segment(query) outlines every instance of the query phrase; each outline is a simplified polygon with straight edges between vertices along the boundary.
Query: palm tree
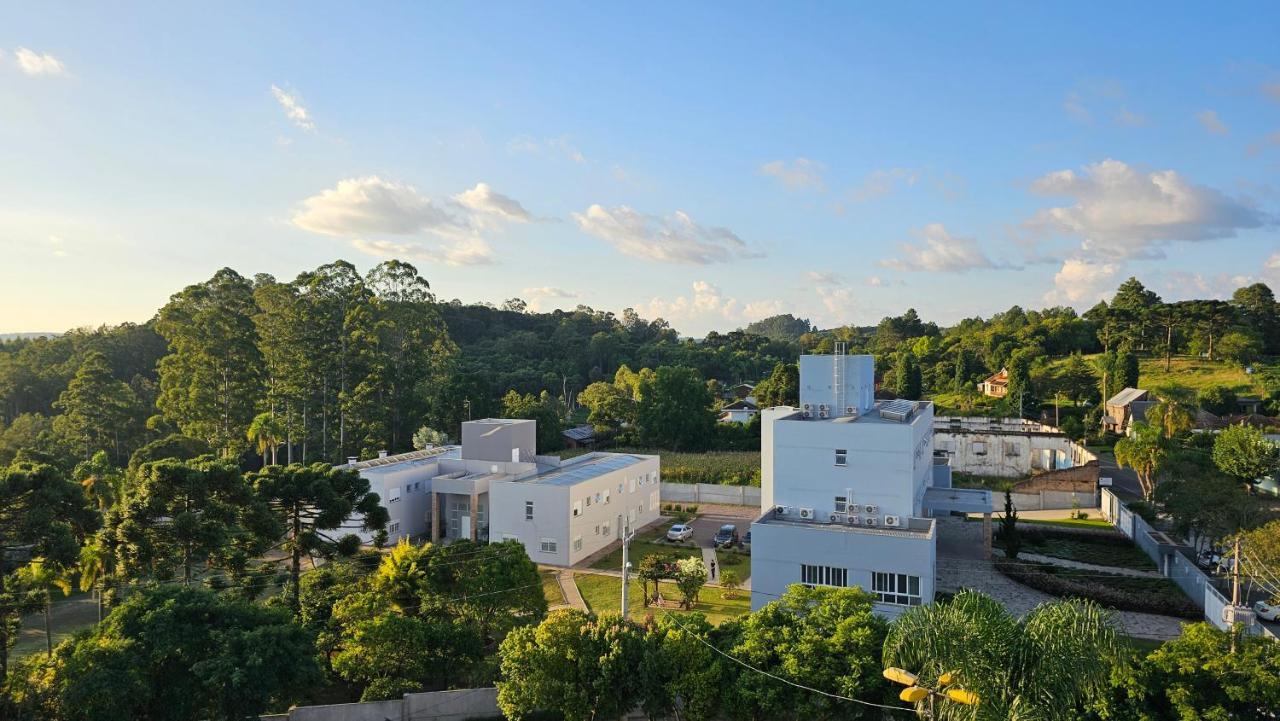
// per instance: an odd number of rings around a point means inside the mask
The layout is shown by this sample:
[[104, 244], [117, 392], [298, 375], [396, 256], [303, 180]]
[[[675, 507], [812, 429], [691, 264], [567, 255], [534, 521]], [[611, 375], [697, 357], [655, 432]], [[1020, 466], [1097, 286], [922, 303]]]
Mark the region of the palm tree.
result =
[[1195, 421], [1196, 402], [1193, 393], [1188, 389], [1178, 386], [1163, 386], [1154, 391], [1159, 401], [1146, 412], [1148, 422], [1160, 428], [1165, 438], [1171, 438], [1193, 429]]
[[43, 610], [47, 652], [49, 657], [52, 653], [51, 618], [52, 590], [57, 587], [66, 597], [71, 591], [70, 575], [67, 570], [54, 564], [48, 563], [38, 556], [27, 565], [19, 568], [17, 574], [19, 584], [30, 594], [36, 596]]
[[1043, 603], [1019, 620], [994, 599], [974, 591], [962, 591], [950, 601], [912, 608], [893, 623], [885, 639], [883, 658], [884, 665], [900, 667], [918, 674], [924, 684], [934, 686], [943, 673], [951, 673], [964, 688], [978, 694], [980, 701], [976, 707], [944, 702], [934, 710], [938, 721], [1063, 721], [1076, 718], [1079, 706], [1108, 692], [1112, 665], [1126, 661], [1112, 613], [1087, 600], [1061, 600]]
[[89, 460], [79, 463], [74, 470], [73, 476], [84, 488], [86, 497], [93, 501], [100, 512], [113, 505], [121, 494], [123, 478], [118, 469], [111, 465], [108, 454], [104, 451], [98, 451]]
[[270, 413], [261, 413], [256, 416], [249, 425], [246, 435], [249, 441], [256, 444], [258, 452], [262, 454], [264, 466], [268, 465], [268, 451], [270, 455], [270, 465], [276, 465], [278, 447], [282, 442], [285, 432], [283, 425]]
[[1145, 500], [1151, 501], [1156, 483], [1156, 475], [1164, 464], [1168, 454], [1164, 439], [1159, 428], [1142, 423], [1134, 423], [1131, 436], [1118, 440], [1114, 447], [1114, 453], [1117, 464], [1121, 467], [1128, 467], [1133, 469], [1138, 478]]
[[115, 574], [115, 554], [101, 531], [88, 543], [81, 547], [78, 566], [79, 578], [79, 589], [84, 592], [95, 591], [97, 595], [99, 623], [103, 620], [107, 592], [105, 583]]

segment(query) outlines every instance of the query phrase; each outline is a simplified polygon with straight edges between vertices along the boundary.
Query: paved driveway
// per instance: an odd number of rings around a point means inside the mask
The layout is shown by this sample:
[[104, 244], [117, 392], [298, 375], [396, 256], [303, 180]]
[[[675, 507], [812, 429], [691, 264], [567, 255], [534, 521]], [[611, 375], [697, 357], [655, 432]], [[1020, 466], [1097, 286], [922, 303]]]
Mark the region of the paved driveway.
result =
[[1111, 477], [1113, 482], [1112, 490], [1118, 493], [1122, 498], [1143, 499], [1143, 494], [1135, 472], [1131, 469], [1118, 467], [1112, 453], [1098, 453], [1100, 477]]
[[750, 520], [735, 516], [721, 515], [701, 515], [691, 523], [694, 529], [693, 540], [701, 547], [708, 548], [712, 546], [713, 538], [721, 526], [727, 524], [732, 524], [736, 526], [740, 537], [746, 534], [750, 527]]

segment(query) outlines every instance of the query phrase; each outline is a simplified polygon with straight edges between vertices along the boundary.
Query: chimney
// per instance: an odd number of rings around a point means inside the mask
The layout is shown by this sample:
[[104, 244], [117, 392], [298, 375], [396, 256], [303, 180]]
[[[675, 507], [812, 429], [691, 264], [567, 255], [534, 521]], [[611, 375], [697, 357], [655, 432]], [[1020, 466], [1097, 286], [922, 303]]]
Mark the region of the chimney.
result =
[[379, 450], [378, 453], [378, 458], [383, 459], [384, 459], [388, 457], [388, 451], [384, 449], [385, 450]]
[[353, 456], [347, 458], [348, 465], [353, 465], [357, 463], [358, 462], [358, 458]]

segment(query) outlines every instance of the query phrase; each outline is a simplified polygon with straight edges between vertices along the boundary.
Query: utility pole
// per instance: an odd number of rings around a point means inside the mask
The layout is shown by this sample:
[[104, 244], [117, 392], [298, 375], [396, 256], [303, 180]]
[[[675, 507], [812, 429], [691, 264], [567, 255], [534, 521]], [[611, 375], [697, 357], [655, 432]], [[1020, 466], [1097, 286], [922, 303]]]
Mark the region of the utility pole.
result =
[[1241, 576], [1241, 534], [1237, 533], [1234, 542], [1234, 555], [1232, 567], [1232, 604], [1233, 608], [1232, 625], [1230, 636], [1230, 650], [1233, 655], [1236, 651], [1238, 630], [1234, 613], [1238, 611], [1240, 607], [1241, 588], [1240, 584]]
[[630, 530], [629, 524], [624, 527], [622, 543], [622, 577], [621, 600], [621, 614], [624, 619], [627, 617], [629, 596], [629, 573], [631, 565], [629, 561], [629, 545], [635, 534]]

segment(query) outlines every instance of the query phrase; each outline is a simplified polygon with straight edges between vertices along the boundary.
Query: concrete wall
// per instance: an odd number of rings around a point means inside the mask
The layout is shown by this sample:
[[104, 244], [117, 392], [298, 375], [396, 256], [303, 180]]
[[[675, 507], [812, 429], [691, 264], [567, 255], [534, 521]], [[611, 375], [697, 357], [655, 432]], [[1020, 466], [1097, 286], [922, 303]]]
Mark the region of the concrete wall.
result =
[[374, 702], [298, 707], [288, 713], [261, 717], [275, 721], [463, 721], [476, 718], [490, 718], [502, 716], [497, 704], [497, 688], [477, 688], [458, 690], [408, 694], [401, 699]]
[[[789, 585], [801, 582], [801, 564], [828, 566], [848, 569], [848, 585], [872, 590], [872, 571], [909, 574], [920, 578], [922, 603], [933, 601], [935, 577], [935, 530], [925, 534], [883, 530], [851, 529], [846, 527], [817, 524], [806, 525], [758, 522], [751, 525], [752, 547], [751, 566], [752, 610], [758, 609], [781, 595]], [[877, 612], [890, 617], [898, 616], [907, 607], [877, 604]]]
[[[359, 474], [370, 482], [370, 491], [378, 494], [382, 506], [389, 511], [388, 540], [392, 545], [402, 538], [421, 536], [429, 532], [429, 523], [431, 478], [438, 474], [439, 459], [428, 461], [412, 461], [361, 469]], [[358, 530], [361, 518], [354, 518], [349, 521], [357, 527], [352, 529], [366, 544], [371, 543], [373, 534]], [[390, 529], [392, 522], [399, 522], [399, 532], [391, 534]], [[400, 499], [392, 501], [393, 489], [398, 489]], [[412, 489], [413, 484], [419, 484], [416, 490]]]
[[750, 486], [735, 486], [716, 484], [682, 484], [661, 482], [660, 497], [662, 503], [699, 503], [750, 506], [756, 508], [761, 508], [761, 488]]
[[[1033, 493], [1023, 493], [1014, 491], [1011, 495], [1015, 508], [1019, 511], [1050, 510], [1063, 510], [1076, 508], [1087, 509], [1096, 508], [1097, 498], [1095, 493], [1051, 491], [1041, 491]], [[1002, 494], [997, 494], [997, 501], [1002, 502]]]
[[[799, 373], [800, 377], [799, 398], [802, 409], [807, 403], [816, 417], [820, 405], [826, 405], [831, 416], [842, 415], [847, 407], [853, 407], [857, 413], [865, 413], [874, 404], [874, 358], [869, 355], [801, 355], [799, 361]], [[842, 399], [838, 399], [835, 383], [835, 364], [841, 364], [841, 373]]]
[[949, 453], [953, 471], [982, 475], [1002, 477], [1023, 477], [1038, 471], [1049, 471], [1080, 466], [1097, 459], [1093, 453], [1063, 435], [1054, 427], [1021, 419], [1002, 419], [938, 417], [935, 424], [935, 449]]
[[[518, 461], [532, 461], [536, 451], [536, 422], [531, 420], [499, 419], [474, 420], [462, 423], [462, 459], [504, 462]], [[519, 457], [513, 459], [512, 449], [519, 450]]]

